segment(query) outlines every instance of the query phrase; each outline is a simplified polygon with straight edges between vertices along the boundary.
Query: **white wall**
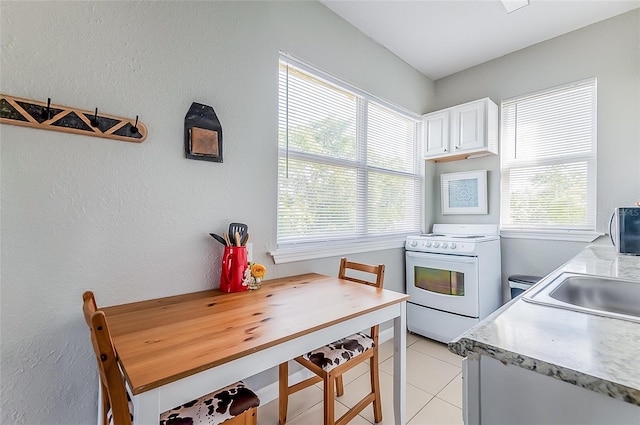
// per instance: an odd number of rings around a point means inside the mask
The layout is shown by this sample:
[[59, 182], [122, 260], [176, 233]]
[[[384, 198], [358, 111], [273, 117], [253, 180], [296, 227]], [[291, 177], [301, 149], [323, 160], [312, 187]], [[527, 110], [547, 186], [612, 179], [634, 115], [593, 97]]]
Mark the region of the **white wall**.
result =
[[[311, 271], [336, 274], [339, 257], [274, 266], [266, 252], [275, 246], [277, 163], [277, 89], [278, 49], [284, 50], [359, 87], [419, 114], [434, 109], [433, 82], [363, 35], [317, 2], [0, 2], [1, 93], [44, 101], [50, 96], [53, 103], [126, 117], [139, 115], [150, 131], [146, 142], [137, 144], [6, 125], [1, 125], [1, 358], [1, 422], [8, 424], [88, 424], [94, 422], [97, 397], [96, 371], [88, 335], [81, 313], [81, 293], [93, 289], [101, 306], [217, 287], [221, 247], [207, 233], [221, 233], [232, 220], [249, 223], [255, 260], [268, 265], [268, 278]], [[183, 118], [193, 101], [213, 106], [223, 126], [224, 164], [184, 159]], [[387, 263], [387, 288], [404, 290], [404, 250], [398, 249], [353, 256], [363, 261]]]
[[[498, 104], [503, 99], [591, 77], [597, 77], [598, 93], [597, 141], [598, 145], [597, 178], [597, 231], [607, 233], [610, 214], [616, 206], [631, 205], [640, 199], [640, 168], [638, 164], [640, 156], [640, 8], [630, 12], [513, 53], [436, 81], [436, 110], [483, 97], [490, 97]], [[499, 223], [500, 177], [500, 164], [498, 156], [435, 164], [432, 181], [434, 194], [433, 202], [435, 222], [464, 222]], [[585, 243], [513, 239], [502, 239], [503, 281], [511, 274], [530, 274], [545, 275], [572, 257], [584, 247]], [[489, 214], [484, 216], [454, 216], [441, 214], [439, 180], [439, 174], [487, 168]]]

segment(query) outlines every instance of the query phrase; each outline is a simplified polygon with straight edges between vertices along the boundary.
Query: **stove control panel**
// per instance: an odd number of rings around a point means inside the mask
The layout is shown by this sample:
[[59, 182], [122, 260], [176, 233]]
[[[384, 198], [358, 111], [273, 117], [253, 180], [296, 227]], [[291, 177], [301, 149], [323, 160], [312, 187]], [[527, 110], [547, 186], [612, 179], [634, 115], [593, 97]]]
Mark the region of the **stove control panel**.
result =
[[448, 240], [440, 240], [431, 238], [427, 238], [419, 236], [409, 236], [404, 247], [410, 251], [454, 254], [465, 255], [473, 254], [476, 249], [476, 243], [463, 241], [461, 242], [456, 242]]

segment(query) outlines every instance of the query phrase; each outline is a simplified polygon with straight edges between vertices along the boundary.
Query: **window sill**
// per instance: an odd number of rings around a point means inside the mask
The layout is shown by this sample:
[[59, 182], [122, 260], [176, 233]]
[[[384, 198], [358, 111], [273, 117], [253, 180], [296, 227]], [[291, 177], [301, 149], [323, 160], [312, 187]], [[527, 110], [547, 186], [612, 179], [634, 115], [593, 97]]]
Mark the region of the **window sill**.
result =
[[590, 243], [604, 234], [594, 231], [583, 231], [561, 230], [536, 230], [514, 229], [500, 229], [500, 236], [503, 238], [526, 239], [544, 240], [567, 241]]
[[302, 246], [293, 246], [285, 248], [280, 248], [270, 252], [269, 253], [272, 257], [275, 264], [279, 264], [300, 261], [345, 255], [366, 252], [400, 248], [404, 248], [406, 239], [406, 235], [389, 238], [383, 238], [359, 242], [342, 242], [315, 244], [305, 244]]

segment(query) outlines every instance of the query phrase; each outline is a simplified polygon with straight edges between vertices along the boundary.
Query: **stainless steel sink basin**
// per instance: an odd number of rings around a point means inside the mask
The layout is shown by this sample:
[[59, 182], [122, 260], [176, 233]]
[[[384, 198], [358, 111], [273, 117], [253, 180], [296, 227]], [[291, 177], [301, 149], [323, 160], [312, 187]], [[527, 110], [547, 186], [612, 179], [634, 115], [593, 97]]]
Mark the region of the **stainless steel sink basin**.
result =
[[640, 322], [640, 282], [620, 279], [570, 273], [562, 273], [548, 283], [541, 286], [523, 295], [525, 301], [598, 315]]

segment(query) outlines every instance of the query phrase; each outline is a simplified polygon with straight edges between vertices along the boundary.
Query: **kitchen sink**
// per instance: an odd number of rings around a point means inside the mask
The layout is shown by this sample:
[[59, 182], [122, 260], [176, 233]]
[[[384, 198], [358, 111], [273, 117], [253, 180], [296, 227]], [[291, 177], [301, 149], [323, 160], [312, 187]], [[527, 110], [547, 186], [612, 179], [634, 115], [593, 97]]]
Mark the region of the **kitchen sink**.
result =
[[549, 282], [533, 289], [522, 296], [525, 301], [571, 310], [632, 321], [640, 322], [640, 281], [635, 281], [571, 273], [562, 273]]

